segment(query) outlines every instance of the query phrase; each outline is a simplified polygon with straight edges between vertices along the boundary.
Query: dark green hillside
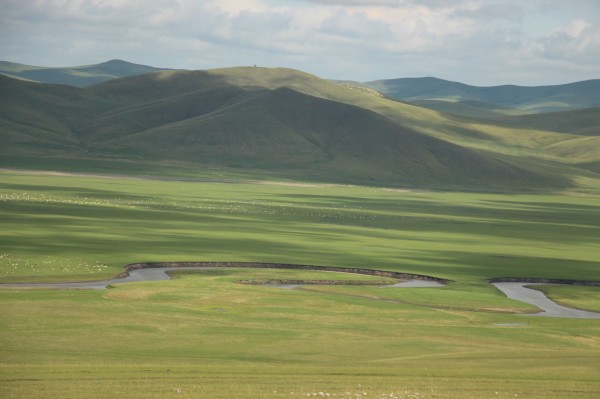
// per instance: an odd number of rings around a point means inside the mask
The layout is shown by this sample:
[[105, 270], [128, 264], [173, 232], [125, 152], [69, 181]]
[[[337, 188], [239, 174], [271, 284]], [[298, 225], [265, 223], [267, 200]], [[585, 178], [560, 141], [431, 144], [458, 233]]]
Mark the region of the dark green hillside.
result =
[[246, 93], [229, 92], [233, 97], [221, 107], [208, 113], [94, 144], [97, 151], [121, 153], [146, 158], [178, 159], [235, 167], [285, 171], [293, 174], [328, 180], [349, 181], [394, 182], [416, 186], [429, 185], [447, 186], [460, 185], [475, 185], [490, 186], [512, 184], [520, 185], [543, 180], [541, 176], [481, 154], [404, 128], [373, 112], [349, 105], [317, 98], [288, 89], [257, 90]]
[[111, 60], [106, 62], [98, 64], [72, 67], [57, 67], [57, 68], [33, 66], [14, 63], [3, 61], [0, 62], [0, 74], [4, 74], [9, 76], [36, 82], [67, 85], [79, 87], [85, 87], [117, 78], [156, 72], [165, 69], [130, 63], [120, 60]]
[[471, 101], [487, 102], [517, 108], [528, 113], [549, 112], [594, 107], [600, 105], [600, 79], [584, 81], [561, 85], [529, 87], [510, 85], [487, 87], [480, 87], [428, 77], [429, 78], [406, 78], [386, 80], [380, 80], [366, 83], [372, 88], [392, 97], [408, 101], [425, 100], [435, 100], [452, 102]]
[[0, 75], [0, 135], [2, 142], [0, 153], [7, 154], [45, 154], [66, 152], [71, 153], [78, 153], [82, 152], [79, 141], [73, 134], [73, 126], [109, 106], [93, 100], [84, 92], [79, 89], [65, 86], [51, 85], [21, 81]]
[[[230, 107], [255, 95], [255, 90], [250, 90], [234, 87], [224, 87], [173, 94], [168, 93], [164, 98], [157, 98], [151, 101], [147, 101], [143, 98], [133, 102], [131, 106], [121, 106], [121, 101], [113, 101], [118, 107], [113, 110], [102, 113], [79, 124], [75, 133], [85, 142], [91, 144], [114, 138], [120, 138], [150, 129], [202, 116], [209, 117], [212, 112]], [[137, 93], [132, 89], [129, 94], [133, 96]]]

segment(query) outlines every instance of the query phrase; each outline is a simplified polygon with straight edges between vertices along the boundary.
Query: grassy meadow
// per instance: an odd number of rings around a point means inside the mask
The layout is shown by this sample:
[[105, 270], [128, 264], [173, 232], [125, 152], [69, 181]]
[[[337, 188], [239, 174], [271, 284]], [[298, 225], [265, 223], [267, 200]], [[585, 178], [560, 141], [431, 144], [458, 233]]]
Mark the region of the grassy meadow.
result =
[[[240, 181], [183, 182], [127, 178], [56, 175], [2, 171], [0, 175], [0, 282], [99, 280], [115, 276], [128, 263], [150, 261], [244, 261], [366, 267], [431, 275], [455, 281], [444, 288], [395, 289], [366, 286], [312, 286], [297, 290], [238, 284], [238, 280], [295, 279], [331, 279], [335, 273], [278, 270], [220, 269], [198, 272], [179, 272], [172, 281], [124, 284], [102, 291], [24, 289], [0, 288], [0, 397], [131, 398], [289, 398], [314, 397], [363, 398], [586, 398], [600, 396], [600, 321], [534, 317], [518, 314], [536, 311], [529, 305], [508, 299], [485, 281], [493, 277], [537, 277], [600, 280], [600, 196], [591, 193], [509, 194], [416, 191], [352, 186]], [[596, 287], [544, 287], [555, 300], [592, 311], [600, 309], [600, 290]], [[335, 276], [365, 280], [366, 276]]]

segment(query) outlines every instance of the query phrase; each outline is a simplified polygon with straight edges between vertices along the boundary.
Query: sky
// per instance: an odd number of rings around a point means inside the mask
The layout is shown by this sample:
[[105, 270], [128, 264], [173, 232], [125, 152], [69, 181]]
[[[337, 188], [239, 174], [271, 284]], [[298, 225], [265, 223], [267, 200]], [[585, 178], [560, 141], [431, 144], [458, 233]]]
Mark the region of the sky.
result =
[[531, 86], [566, 83], [600, 77], [600, 0], [262, 0], [0, 0], [0, 60], [43, 66], [69, 66], [93, 64], [116, 59], [158, 67], [192, 69], [206, 69], [245, 65], [296, 68], [324, 78], [363, 81], [394, 78], [431, 76], [481, 86], [512, 84]]

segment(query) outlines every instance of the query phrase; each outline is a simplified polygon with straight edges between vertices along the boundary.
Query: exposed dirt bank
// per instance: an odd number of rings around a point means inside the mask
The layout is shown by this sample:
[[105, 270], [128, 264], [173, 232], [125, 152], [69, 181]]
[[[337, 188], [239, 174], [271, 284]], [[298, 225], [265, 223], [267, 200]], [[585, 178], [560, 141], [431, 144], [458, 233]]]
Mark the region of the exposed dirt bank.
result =
[[491, 283], [520, 283], [543, 284], [561, 284], [568, 285], [591, 286], [600, 286], [600, 281], [588, 280], [557, 279], [541, 278], [534, 278], [512, 277], [503, 277], [499, 278], [494, 278], [487, 280]]
[[[175, 271], [188, 270], [208, 270], [216, 268], [251, 268], [305, 270], [349, 273], [376, 276], [392, 279], [402, 280], [402, 282], [394, 284], [383, 281], [377, 281], [351, 280], [347, 281], [331, 280], [272, 280], [257, 282], [252, 280], [242, 281], [242, 283], [278, 286], [292, 288], [302, 285], [378, 285], [384, 288], [402, 287], [413, 288], [421, 287], [425, 288], [442, 287], [452, 281], [450, 280], [424, 275], [362, 268], [356, 268], [325, 266], [290, 264], [247, 262], [145, 262], [125, 265], [125, 271], [116, 278], [104, 281], [63, 283], [22, 283], [0, 284], [0, 287], [27, 288], [74, 289], [104, 289], [113, 284], [148, 281], [158, 281], [171, 279], [168, 273]], [[539, 316], [600, 319], [600, 313], [586, 311], [565, 307], [557, 304], [548, 298], [541, 292], [527, 288], [526, 285], [536, 284], [564, 284], [594, 286], [600, 286], [600, 282], [595, 281], [552, 279], [517, 278], [509, 277], [492, 279], [489, 281], [510, 298], [531, 304], [539, 308], [543, 311], [532, 315]]]
[[[307, 270], [360, 274], [378, 276], [396, 280], [403, 280], [399, 283], [383, 285], [382, 281], [360, 281], [360, 284], [368, 284], [390, 287], [436, 287], [443, 286], [450, 281], [429, 276], [358, 268], [341, 268], [325, 266], [240, 262], [151, 262], [149, 263], [136, 263], [125, 266], [125, 271], [121, 273], [115, 278], [109, 280], [86, 282], [56, 283], [0, 283], [0, 287], [11, 288], [38, 288], [61, 289], [105, 289], [111, 285], [116, 284], [147, 281], [161, 281], [170, 279], [169, 273], [174, 271], [187, 270], [208, 270], [216, 268], [267, 268]], [[350, 280], [342, 281], [335, 280], [335, 284], [353, 285], [357, 283]], [[298, 285], [296, 284], [278, 284], [282, 285]], [[322, 280], [324, 284], [329, 280]], [[307, 280], [304, 285], [310, 284]]]

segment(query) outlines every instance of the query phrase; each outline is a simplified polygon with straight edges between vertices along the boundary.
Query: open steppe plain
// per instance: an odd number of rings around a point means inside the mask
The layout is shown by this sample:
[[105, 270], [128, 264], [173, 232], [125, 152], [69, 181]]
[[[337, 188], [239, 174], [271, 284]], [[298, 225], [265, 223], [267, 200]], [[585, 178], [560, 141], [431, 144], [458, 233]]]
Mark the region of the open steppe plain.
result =
[[[600, 280], [600, 195], [591, 191], [523, 194], [394, 190], [358, 186], [255, 183], [250, 181], [168, 181], [155, 179], [58, 175], [1, 171], [0, 178], [0, 282], [45, 282], [103, 280], [116, 276], [128, 263], [158, 261], [264, 262], [370, 268], [429, 275], [454, 281], [443, 288], [390, 289], [368, 286], [308, 286], [296, 291], [237, 283], [241, 280], [295, 279], [330, 279], [332, 273], [284, 270], [226, 269], [176, 273], [173, 280], [116, 285], [107, 290], [0, 289], [0, 398], [299, 398], [304, 397], [377, 398], [590, 398], [600, 396], [600, 320], [531, 317], [534, 307], [509, 299], [487, 282], [489, 278], [506, 277]], [[588, 310], [600, 310], [599, 287], [544, 286], [540, 288], [558, 302]], [[344, 276], [364, 280], [365, 276]]]

